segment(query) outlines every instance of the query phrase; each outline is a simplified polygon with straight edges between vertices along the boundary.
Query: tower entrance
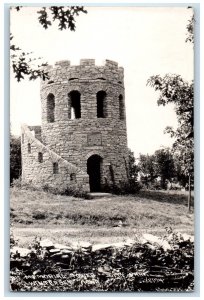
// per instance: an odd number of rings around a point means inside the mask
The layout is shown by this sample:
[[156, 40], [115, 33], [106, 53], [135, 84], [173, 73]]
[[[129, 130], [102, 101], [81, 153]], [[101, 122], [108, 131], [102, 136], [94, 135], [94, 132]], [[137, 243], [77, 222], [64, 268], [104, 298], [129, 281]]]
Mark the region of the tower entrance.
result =
[[102, 164], [102, 158], [98, 155], [93, 155], [87, 159], [87, 172], [89, 176], [90, 192], [100, 192], [101, 190], [101, 182]]

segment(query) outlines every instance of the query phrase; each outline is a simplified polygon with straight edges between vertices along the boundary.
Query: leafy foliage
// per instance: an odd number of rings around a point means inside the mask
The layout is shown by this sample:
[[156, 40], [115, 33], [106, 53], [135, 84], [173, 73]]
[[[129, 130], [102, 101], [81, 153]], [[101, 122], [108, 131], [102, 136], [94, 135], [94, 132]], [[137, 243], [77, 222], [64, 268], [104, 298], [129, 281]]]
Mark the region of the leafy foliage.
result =
[[129, 178], [128, 181], [120, 181], [120, 183], [116, 185], [116, 184], [109, 185], [105, 185], [103, 189], [104, 192], [108, 192], [117, 195], [126, 195], [137, 194], [141, 188], [141, 185], [133, 178]]
[[49, 186], [48, 184], [44, 184], [42, 187], [36, 186], [30, 183], [22, 182], [21, 177], [16, 178], [18, 179], [13, 180], [12, 185], [12, 187], [19, 189], [21, 189], [33, 191], [43, 191], [51, 193], [55, 195], [60, 195], [73, 196], [77, 198], [91, 199], [91, 195], [86, 191], [84, 191], [83, 186], [69, 187], [62, 189], [60, 189], [56, 187]]
[[151, 184], [152, 184], [157, 176], [155, 175], [154, 164], [154, 156], [152, 155], [146, 155], [140, 154], [138, 165], [139, 171], [140, 169], [141, 180], [144, 185], [148, 188], [150, 183]]
[[193, 15], [190, 20], [189, 20], [187, 25], [186, 27], [187, 31], [187, 35], [186, 42], [194, 43], [194, 26], [195, 20]]
[[182, 172], [185, 174], [193, 174], [194, 164], [194, 150], [193, 152], [194, 142], [193, 138], [194, 136], [194, 130], [193, 126], [194, 122], [194, 112], [193, 101], [194, 97], [193, 82], [189, 83], [183, 80], [180, 75], [168, 74], [162, 77], [158, 75], [150, 77], [147, 83], [148, 85], [152, 86], [155, 90], [161, 92], [158, 101], [157, 100], [158, 105], [166, 105], [169, 103], [174, 103], [178, 122], [178, 127], [175, 131], [172, 127], [167, 127], [165, 131], [170, 134], [170, 136], [175, 138], [175, 141], [173, 145], [174, 154], [178, 157], [182, 167]]
[[[154, 154], [152, 155], [144, 155], [140, 154], [139, 160], [138, 163], [138, 167], [140, 171], [141, 176], [141, 180], [143, 183], [147, 188], [151, 188], [155, 187], [157, 189], [165, 189], [166, 187], [166, 181], [168, 180], [172, 180], [175, 175], [175, 171], [174, 160], [173, 156], [169, 148], [164, 148], [162, 149], [156, 150]], [[160, 178], [160, 184], [158, 181], [159, 176]]]
[[[13, 38], [14, 38], [12, 34], [10, 34], [10, 46], [11, 64], [14, 75], [18, 82], [26, 77], [30, 80], [34, 80], [40, 77], [42, 80], [49, 79], [49, 75], [47, 71], [43, 68], [46, 67], [47, 63], [41, 62], [42, 57], [36, 58], [32, 58], [32, 52], [26, 52], [21, 49], [12, 42]], [[83, 6], [71, 6], [67, 7], [61, 6], [52, 6], [50, 7], [43, 7], [36, 13], [39, 15], [38, 20], [44, 29], [48, 29], [53, 23], [58, 21], [58, 29], [63, 30], [68, 29], [74, 32], [76, 28], [75, 21], [75, 17], [79, 15], [79, 13], [87, 13]], [[22, 6], [15, 6], [10, 9], [14, 9], [19, 12], [22, 8]]]
[[137, 165], [136, 162], [134, 155], [134, 154], [129, 148], [128, 151], [128, 174], [129, 178], [135, 179], [136, 182], [139, 170]]
[[173, 156], [169, 148], [166, 149], [162, 149], [155, 151], [154, 158], [155, 156], [155, 162], [154, 166], [155, 172], [161, 179], [161, 188], [166, 188], [166, 181], [172, 179], [173, 176], [174, 178], [175, 172]]
[[21, 141], [20, 137], [16, 137], [11, 135], [10, 140], [10, 183], [12, 183], [14, 179], [16, 179], [20, 177], [21, 173]]
[[47, 65], [47, 63], [42, 63], [40, 62], [42, 58], [41, 57], [37, 58], [33, 58], [32, 56], [32, 52], [25, 52], [23, 51], [12, 42], [13, 38], [14, 38], [12, 34], [10, 34], [10, 43], [11, 65], [14, 75], [18, 82], [25, 78], [25, 75], [30, 80], [34, 80], [38, 78], [42, 78], [44, 80], [49, 78], [48, 73], [44, 69]]
[[68, 7], [60, 6], [52, 6], [50, 7], [44, 7], [39, 11], [38, 12], [39, 15], [38, 20], [39, 18], [39, 23], [46, 29], [50, 26], [51, 26], [54, 21], [58, 20], [58, 29], [60, 30], [69, 29], [73, 32], [76, 28], [75, 21], [75, 17], [79, 15], [80, 12], [87, 13], [83, 6], [72, 6]]
[[[165, 105], [169, 103], [174, 103], [178, 122], [178, 126], [176, 130], [170, 127], [166, 127], [166, 132], [170, 134], [170, 136], [176, 138], [173, 147], [174, 155], [177, 161], [179, 160], [181, 166], [180, 170], [182, 175], [183, 175], [182, 179], [188, 176], [189, 180], [188, 187], [189, 187], [188, 204], [188, 210], [190, 213], [191, 201], [191, 190], [192, 180], [194, 176], [194, 109], [193, 104], [194, 96], [193, 81], [189, 83], [182, 79], [180, 75], [171, 74], [167, 74], [162, 78], [160, 75], [152, 76], [148, 79], [147, 84], [153, 87], [155, 90], [161, 92], [158, 101], [157, 100], [158, 105]], [[193, 15], [187, 26], [187, 37], [186, 42], [194, 43], [194, 17]]]
[[138, 172], [139, 170], [135, 159], [134, 154], [129, 148], [128, 150], [128, 158], [127, 162], [124, 156], [124, 158], [127, 180], [125, 181], [120, 180], [116, 185], [115, 181], [114, 174], [112, 166], [110, 164], [110, 171], [112, 184], [106, 182], [103, 186], [103, 191], [105, 192], [109, 192], [118, 195], [123, 195], [134, 194], [138, 193], [141, 188], [141, 185], [137, 182]]

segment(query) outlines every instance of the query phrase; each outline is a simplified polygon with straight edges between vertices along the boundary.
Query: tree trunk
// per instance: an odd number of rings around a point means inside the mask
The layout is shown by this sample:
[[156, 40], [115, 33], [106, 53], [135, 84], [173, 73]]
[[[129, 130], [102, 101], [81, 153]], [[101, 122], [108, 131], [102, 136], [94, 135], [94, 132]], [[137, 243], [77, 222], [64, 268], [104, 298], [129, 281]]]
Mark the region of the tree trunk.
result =
[[188, 197], [188, 212], [190, 212], [191, 204], [191, 176], [189, 173], [189, 182]]

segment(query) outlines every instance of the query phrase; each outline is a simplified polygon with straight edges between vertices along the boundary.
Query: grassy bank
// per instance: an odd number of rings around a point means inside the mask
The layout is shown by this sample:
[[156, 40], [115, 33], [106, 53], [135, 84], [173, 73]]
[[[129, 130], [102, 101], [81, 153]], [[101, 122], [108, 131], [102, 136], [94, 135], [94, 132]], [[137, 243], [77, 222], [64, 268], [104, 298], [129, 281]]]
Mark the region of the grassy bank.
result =
[[25, 244], [36, 235], [54, 239], [58, 242], [66, 242], [73, 239], [86, 240], [94, 242], [102, 242], [122, 240], [121, 238], [133, 237], [142, 232], [153, 232], [158, 235], [165, 230], [165, 226], [188, 233], [193, 233], [193, 214], [187, 214], [187, 195], [158, 192], [149, 192], [141, 191], [137, 196], [116, 196], [108, 198], [89, 200], [65, 196], [54, 195], [46, 192], [27, 190], [12, 188], [10, 196], [11, 222], [14, 229], [14, 234]]

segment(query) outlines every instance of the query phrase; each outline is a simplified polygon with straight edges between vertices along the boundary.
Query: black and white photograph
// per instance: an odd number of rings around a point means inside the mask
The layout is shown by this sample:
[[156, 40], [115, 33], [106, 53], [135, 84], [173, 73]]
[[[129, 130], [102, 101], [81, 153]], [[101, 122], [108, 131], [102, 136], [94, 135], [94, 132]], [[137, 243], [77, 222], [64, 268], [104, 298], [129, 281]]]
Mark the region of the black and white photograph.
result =
[[10, 5], [10, 209], [10, 292], [81, 292], [121, 292], [153, 293], [173, 292], [190, 294], [195, 291], [194, 252], [195, 222], [194, 217], [194, 58], [196, 13], [190, 5], [116, 5], [100, 4], [67, 6], [42, 4], [33, 5]]

